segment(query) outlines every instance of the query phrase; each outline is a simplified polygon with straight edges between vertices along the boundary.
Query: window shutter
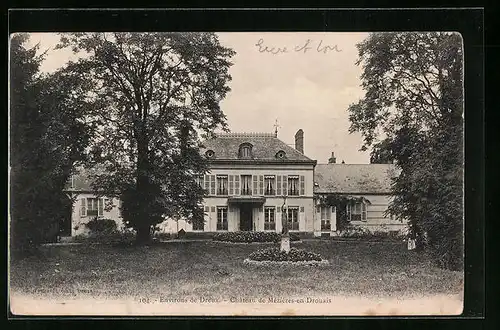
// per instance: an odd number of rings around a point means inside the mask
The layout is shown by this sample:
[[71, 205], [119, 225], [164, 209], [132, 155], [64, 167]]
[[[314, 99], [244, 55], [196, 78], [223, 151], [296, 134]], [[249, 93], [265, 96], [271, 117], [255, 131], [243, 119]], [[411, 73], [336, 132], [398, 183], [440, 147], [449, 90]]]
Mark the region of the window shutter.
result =
[[210, 193], [211, 195], [215, 195], [216, 185], [216, 176], [214, 175], [210, 175]]
[[199, 178], [199, 184], [202, 189], [204, 188], [204, 175], [200, 175]]
[[104, 209], [103, 206], [103, 198], [98, 198], [98, 216], [102, 216], [103, 214]]
[[265, 176], [261, 175], [259, 177], [259, 193], [260, 195], [264, 195], [264, 177]]
[[331, 220], [332, 207], [328, 207], [326, 210], [326, 218], [327, 220]]
[[367, 205], [363, 202], [361, 205], [362, 211], [361, 220], [363, 221], [367, 221]]
[[234, 177], [233, 175], [229, 175], [228, 177], [229, 185], [229, 195], [233, 195], [234, 193]]
[[277, 175], [276, 192], [276, 193], [278, 196], [282, 195], [282, 188], [281, 175]]
[[210, 194], [210, 175], [204, 175], [204, 186], [205, 192], [206, 194]]
[[300, 195], [305, 195], [305, 176], [301, 175], [300, 178]]
[[346, 211], [347, 221], [351, 221], [351, 206], [352, 205], [348, 204], [346, 206]]
[[235, 179], [234, 186], [234, 190], [235, 188], [234, 193], [235, 195], [239, 195], [240, 193], [240, 177], [239, 175], [235, 175], [234, 178]]
[[258, 177], [257, 175], [253, 175], [253, 195], [258, 195]]
[[87, 214], [86, 209], [87, 211], [86, 205], [87, 201], [86, 198], [82, 198], [81, 201], [81, 207], [80, 212], [81, 210], [81, 216], [87, 216]]
[[287, 181], [288, 179], [286, 175], [284, 175], [282, 180], [283, 180], [282, 182], [283, 186], [283, 193], [284, 195], [288, 195], [288, 192], [287, 187], [288, 187], [287, 183], [288, 183]]

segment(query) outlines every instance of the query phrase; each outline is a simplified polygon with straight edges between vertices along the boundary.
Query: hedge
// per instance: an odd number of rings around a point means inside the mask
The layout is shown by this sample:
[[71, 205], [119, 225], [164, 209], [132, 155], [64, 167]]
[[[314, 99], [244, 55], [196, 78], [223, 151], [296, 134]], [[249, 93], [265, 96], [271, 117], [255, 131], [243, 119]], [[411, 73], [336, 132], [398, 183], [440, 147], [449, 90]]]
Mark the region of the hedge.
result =
[[94, 218], [87, 223], [85, 225], [91, 232], [92, 233], [98, 234], [111, 233], [115, 232], [117, 229], [117, 225], [115, 221], [111, 219], [102, 219]]
[[[281, 235], [275, 232], [249, 231], [243, 231], [239, 232], [223, 232], [214, 234], [213, 240], [218, 241], [230, 242], [237, 243], [242, 243], [265, 242], [279, 242], [281, 239]], [[300, 239], [299, 236], [293, 233], [290, 233], [290, 241], [297, 241]]]
[[259, 250], [250, 254], [249, 259], [256, 261], [276, 261], [280, 262], [287, 261], [297, 262], [304, 261], [322, 261], [322, 257], [319, 254], [301, 249], [291, 248], [289, 252], [282, 251], [278, 248], [271, 248]]

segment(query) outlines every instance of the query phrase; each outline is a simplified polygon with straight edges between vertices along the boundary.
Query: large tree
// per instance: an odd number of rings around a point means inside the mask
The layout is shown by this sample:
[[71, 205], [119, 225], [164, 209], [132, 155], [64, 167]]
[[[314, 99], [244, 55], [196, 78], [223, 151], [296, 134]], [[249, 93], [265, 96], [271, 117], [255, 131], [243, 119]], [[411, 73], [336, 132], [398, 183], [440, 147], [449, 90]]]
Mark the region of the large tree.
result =
[[349, 107], [351, 126], [349, 130], [361, 132], [364, 139], [363, 150], [373, 147], [372, 161], [379, 162], [394, 161], [401, 169], [401, 173], [393, 185], [394, 198], [389, 208], [390, 212], [409, 221], [411, 235], [418, 240], [419, 247], [426, 243], [441, 266], [457, 269], [463, 267], [463, 73], [463, 59], [462, 40], [458, 33], [373, 33], [358, 45], [359, 57], [357, 64], [363, 66], [362, 85], [366, 93], [363, 99]]
[[228, 72], [233, 51], [220, 45], [217, 35], [211, 33], [75, 33], [61, 36], [60, 47], [70, 47], [74, 52], [83, 54], [77, 62], [69, 64], [68, 69], [94, 80], [95, 110], [87, 116], [97, 132], [92, 144], [92, 158], [103, 170], [93, 178], [93, 186], [97, 193], [122, 198], [122, 212], [125, 224], [136, 230], [138, 244], [149, 240], [153, 228], [167, 217], [176, 219], [183, 217], [193, 221], [203, 221], [203, 211], [201, 205], [204, 190], [196, 183], [196, 175], [204, 173], [207, 169], [205, 161], [199, 153], [200, 135], [210, 135], [218, 128], [226, 128], [225, 116], [218, 105], [229, 90], [227, 84], [231, 78]]
[[10, 88], [10, 196], [11, 240], [13, 251], [22, 253], [31, 252], [41, 243], [52, 239], [57, 235], [62, 218], [71, 214], [64, 214], [72, 204], [63, 191], [75, 163], [84, 159], [84, 149], [88, 140], [87, 127], [80, 120], [87, 104], [85, 100], [75, 95], [84, 95], [80, 91], [90, 87], [76, 76], [62, 70], [51, 74], [40, 74], [39, 67], [45, 55], [37, 55], [40, 47], [25, 48], [30, 36], [23, 34], [15, 34], [11, 39]]

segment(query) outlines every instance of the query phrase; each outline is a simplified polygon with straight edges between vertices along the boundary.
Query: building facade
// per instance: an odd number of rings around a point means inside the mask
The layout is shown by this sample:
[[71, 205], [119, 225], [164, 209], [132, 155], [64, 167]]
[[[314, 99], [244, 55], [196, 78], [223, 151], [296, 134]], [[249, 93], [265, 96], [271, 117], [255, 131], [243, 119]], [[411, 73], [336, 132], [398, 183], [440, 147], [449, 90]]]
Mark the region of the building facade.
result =
[[[328, 164], [320, 164], [304, 155], [304, 133], [300, 128], [295, 135], [295, 146], [289, 146], [272, 133], [225, 133], [204, 142], [202, 152], [209, 163], [210, 171], [196, 180], [207, 191], [204, 200], [204, 223], [196, 224], [183, 220], [166, 219], [159, 227], [160, 232], [175, 233], [182, 229], [187, 232], [262, 231], [282, 232], [282, 205], [286, 209], [289, 232], [306, 233], [312, 236], [335, 235], [337, 230], [336, 211], [334, 207], [323, 207], [319, 205], [317, 196], [329, 194], [347, 194], [355, 196], [363, 196], [365, 201], [349, 207], [348, 217], [352, 224], [362, 226], [370, 230], [399, 230], [405, 224], [384, 214], [390, 200], [390, 178], [394, 173], [392, 164], [372, 164], [360, 165], [336, 164], [333, 154]], [[72, 236], [89, 233], [84, 224], [96, 217], [116, 220], [118, 228], [123, 228], [120, 212], [120, 201], [116, 199], [96, 198], [90, 189], [89, 174], [81, 173], [71, 179], [71, 185], [68, 190], [76, 200], [71, 217]]]
[[303, 132], [299, 130], [296, 136], [296, 149], [290, 147], [272, 134], [260, 133], [248, 134], [228, 133], [206, 142], [204, 152], [210, 163], [210, 173], [206, 174], [201, 180], [207, 194], [204, 200], [205, 208], [205, 231], [269, 231], [282, 232], [281, 205], [286, 204], [290, 230], [300, 232], [313, 232], [314, 208], [313, 179], [316, 162], [303, 155]]
[[387, 208], [392, 199], [391, 190], [392, 179], [398, 175], [399, 171], [395, 165], [391, 164], [338, 164], [331, 158], [329, 164], [318, 164], [315, 168], [315, 187], [314, 194], [317, 196], [333, 194], [354, 197], [361, 201], [347, 206], [346, 213], [347, 220], [351, 225], [361, 227], [372, 232], [379, 231], [404, 231], [406, 226], [406, 221], [401, 221], [393, 216], [387, 214]]

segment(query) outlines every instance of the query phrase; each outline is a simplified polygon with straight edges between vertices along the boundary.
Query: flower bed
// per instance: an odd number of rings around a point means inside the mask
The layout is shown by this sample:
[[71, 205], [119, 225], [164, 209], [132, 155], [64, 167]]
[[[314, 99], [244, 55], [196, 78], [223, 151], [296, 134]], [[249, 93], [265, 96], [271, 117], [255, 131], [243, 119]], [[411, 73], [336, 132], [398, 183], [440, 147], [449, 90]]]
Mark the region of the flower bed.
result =
[[269, 248], [265, 249], [259, 250], [250, 254], [248, 259], [245, 259], [244, 263], [255, 264], [272, 264], [276, 263], [281, 264], [307, 264], [328, 263], [328, 261], [324, 259], [317, 253], [295, 248], [291, 248], [289, 252], [280, 251], [280, 248]]
[[354, 227], [349, 227], [343, 230], [338, 232], [336, 238], [347, 239], [361, 240], [378, 241], [384, 240], [399, 241], [403, 241], [406, 235], [402, 230], [396, 231], [375, 231], [373, 232], [361, 227], [356, 227], [352, 226]]
[[247, 265], [256, 266], [290, 266], [288, 265], [295, 266], [318, 266], [327, 265], [329, 264], [328, 260], [324, 260], [318, 261], [315, 260], [309, 261], [257, 261], [246, 258], [243, 263]]
[[[236, 243], [272, 242], [279, 242], [281, 239], [281, 235], [275, 232], [261, 232], [244, 231], [240, 232], [228, 232], [218, 233], [214, 234], [213, 239], [215, 241], [229, 242]], [[291, 233], [290, 236], [290, 241], [299, 241], [299, 236]]]

